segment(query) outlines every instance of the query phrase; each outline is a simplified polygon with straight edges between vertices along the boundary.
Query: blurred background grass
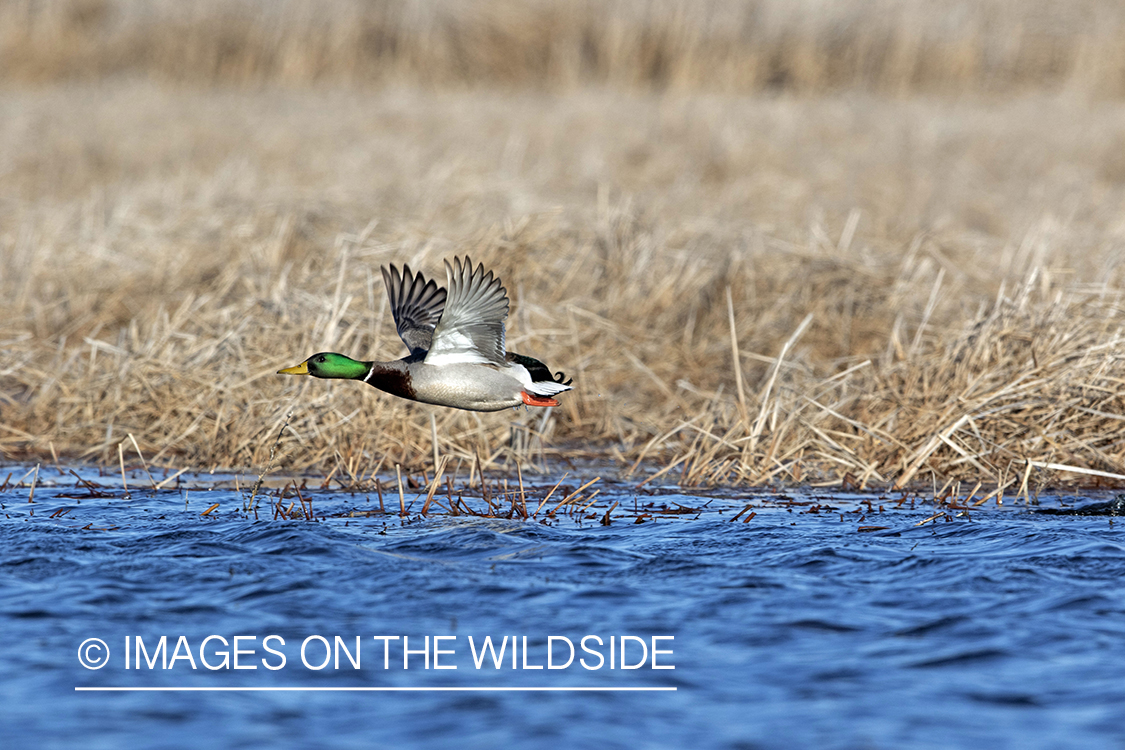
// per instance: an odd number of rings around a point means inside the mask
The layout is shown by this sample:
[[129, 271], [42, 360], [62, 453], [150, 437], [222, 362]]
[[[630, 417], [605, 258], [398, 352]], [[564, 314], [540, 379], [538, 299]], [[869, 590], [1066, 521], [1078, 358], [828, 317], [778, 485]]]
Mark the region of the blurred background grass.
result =
[[742, 0], [578, 0], [569, 3], [544, 0], [421, 0], [394, 2], [355, 0], [200, 0], [186, 4], [169, 0], [7, 0], [0, 18], [0, 65], [5, 79], [34, 82], [98, 78], [126, 73], [196, 84], [412, 83], [432, 86], [501, 85], [562, 90], [595, 84], [683, 91], [753, 92], [766, 90], [816, 93], [855, 88], [899, 94], [941, 91], [1010, 91], [1017, 88], [1072, 86], [1118, 97], [1125, 89], [1125, 7], [1106, 0], [987, 0], [935, 3], [918, 0]]
[[574, 376], [577, 388], [554, 413], [479, 415], [437, 410], [440, 450], [463, 459], [537, 461], [550, 454], [659, 461], [684, 483], [961, 480], [1008, 484], [1033, 461], [1125, 474], [1119, 346], [1125, 195], [1125, 8], [1110, 2], [713, 2], [250, 2], [19, 1], [0, 3], [0, 448], [9, 459], [62, 455], [110, 462], [132, 434], [150, 459], [200, 467], [261, 465], [289, 411], [280, 467], [362, 472], [385, 462], [425, 465], [432, 457], [430, 410], [349, 383], [295, 382], [272, 372], [328, 347], [362, 358], [400, 357], [376, 267], [402, 261], [442, 278], [441, 258], [466, 252], [498, 269], [514, 302], [508, 344]]

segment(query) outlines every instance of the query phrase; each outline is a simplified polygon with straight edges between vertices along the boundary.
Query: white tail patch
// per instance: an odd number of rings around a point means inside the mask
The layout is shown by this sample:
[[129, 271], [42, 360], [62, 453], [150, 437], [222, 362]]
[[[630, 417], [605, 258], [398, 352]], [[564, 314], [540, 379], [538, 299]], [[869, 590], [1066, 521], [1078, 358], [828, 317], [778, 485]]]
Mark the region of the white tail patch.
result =
[[573, 389], [571, 386], [551, 381], [539, 381], [524, 385], [524, 390], [531, 394], [543, 396], [552, 396], [565, 391]]
[[572, 390], [571, 386], [562, 384], [554, 381], [533, 381], [527, 368], [522, 365], [516, 364], [511, 367], [512, 374], [513, 372], [523, 385], [525, 391], [533, 395], [546, 396], [552, 396], [567, 390]]

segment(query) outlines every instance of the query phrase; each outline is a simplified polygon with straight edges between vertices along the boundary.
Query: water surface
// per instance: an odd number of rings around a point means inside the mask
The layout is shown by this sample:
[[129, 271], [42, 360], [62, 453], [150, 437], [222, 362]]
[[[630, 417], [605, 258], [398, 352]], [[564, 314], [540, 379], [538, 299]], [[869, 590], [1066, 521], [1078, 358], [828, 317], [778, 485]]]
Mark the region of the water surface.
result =
[[[962, 511], [916, 500], [848, 492], [831, 496], [809, 490], [710, 494], [706, 497], [658, 487], [651, 495], [628, 484], [605, 485], [597, 503], [577, 519], [560, 514], [552, 521], [417, 514], [422, 498], [413, 490], [411, 517], [373, 513], [379, 502], [372, 493], [306, 488], [313, 521], [272, 517], [270, 494], [253, 517], [244, 508], [245, 481], [184, 475], [156, 492], [132, 476], [128, 498], [119, 483], [92, 470], [40, 470], [33, 503], [28, 503], [30, 479], [0, 491], [0, 644], [6, 747], [367, 746], [528, 747], [563, 742], [598, 747], [1125, 747], [1125, 533], [1120, 518], [1049, 516], [1010, 501]], [[77, 692], [76, 687], [676, 688], [659, 692]], [[358, 670], [343, 652], [323, 668], [305, 667], [300, 645], [312, 635], [334, 646], [337, 635], [354, 656], [360, 636]], [[468, 641], [514, 639], [521, 651], [513, 669], [510, 649], [499, 669], [487, 658], [478, 670]], [[577, 657], [566, 669], [532, 669], [545, 664], [548, 636], [568, 637]], [[109, 649], [108, 663], [95, 671], [79, 664], [79, 647], [87, 638], [101, 638]], [[240, 665], [257, 669], [207, 669], [242, 635]], [[1040, 498], [1044, 506], [1072, 505], [1111, 497], [1104, 493]], [[154, 654], [160, 636], [167, 636], [167, 656], [184, 636], [180, 657], [167, 670]], [[305, 653], [313, 667], [328, 655], [321, 640], [310, 640]], [[135, 669], [138, 635], [154, 665]], [[556, 639], [553, 666], [566, 661], [566, 643]], [[626, 663], [640, 668], [620, 669], [617, 645], [626, 640]], [[14, 483], [28, 467], [0, 468]], [[409, 669], [403, 669], [402, 636], [409, 637]], [[457, 669], [426, 668], [436, 645], [440, 664]], [[287, 662], [262, 648], [266, 635]], [[610, 526], [598, 523], [614, 501]], [[609, 669], [609, 639], [614, 638], [614, 669]], [[124, 668], [126, 638], [130, 639], [130, 669]], [[551, 483], [530, 490], [540, 500]], [[734, 523], [730, 519], [748, 504], [754, 506]]]

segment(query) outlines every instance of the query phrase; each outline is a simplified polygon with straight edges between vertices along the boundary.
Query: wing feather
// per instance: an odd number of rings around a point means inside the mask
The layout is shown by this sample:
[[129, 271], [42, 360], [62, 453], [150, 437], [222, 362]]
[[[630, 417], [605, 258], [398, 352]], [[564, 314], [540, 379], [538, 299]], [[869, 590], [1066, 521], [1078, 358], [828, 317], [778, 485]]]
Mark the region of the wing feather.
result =
[[432, 280], [427, 281], [421, 273], [413, 274], [408, 265], [404, 265], [402, 274], [393, 264], [381, 269], [389, 297], [392, 313], [398, 334], [412, 354], [422, 356], [430, 349], [433, 332], [442, 315], [447, 299], [447, 291]]
[[463, 264], [459, 258], [455, 258], [452, 265], [446, 261], [449, 290], [444, 310], [436, 327], [425, 362], [431, 365], [470, 363], [505, 365], [505, 322], [509, 308], [509, 300], [501, 282], [490, 270], [486, 273], [482, 264], [474, 269], [471, 260], [467, 256]]

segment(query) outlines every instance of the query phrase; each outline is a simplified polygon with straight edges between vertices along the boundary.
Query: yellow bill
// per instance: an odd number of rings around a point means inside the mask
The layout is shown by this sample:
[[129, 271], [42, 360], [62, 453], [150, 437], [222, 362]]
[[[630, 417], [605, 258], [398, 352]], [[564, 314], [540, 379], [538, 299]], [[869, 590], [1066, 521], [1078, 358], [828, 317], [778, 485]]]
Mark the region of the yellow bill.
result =
[[310, 374], [309, 372], [306, 361], [295, 366], [279, 370], [277, 374], [304, 375]]

